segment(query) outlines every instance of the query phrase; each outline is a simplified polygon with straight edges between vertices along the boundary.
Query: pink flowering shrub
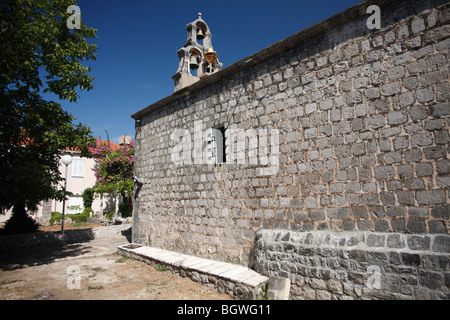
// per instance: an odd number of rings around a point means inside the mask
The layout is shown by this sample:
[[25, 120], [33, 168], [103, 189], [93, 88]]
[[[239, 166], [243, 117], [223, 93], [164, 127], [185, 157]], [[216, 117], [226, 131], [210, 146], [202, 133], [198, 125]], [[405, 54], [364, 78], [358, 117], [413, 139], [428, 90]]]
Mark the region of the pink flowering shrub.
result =
[[94, 173], [97, 181], [94, 187], [95, 193], [99, 194], [106, 193], [110, 193], [121, 194], [127, 203], [131, 203], [131, 196], [133, 188], [134, 153], [134, 140], [129, 144], [121, 146], [116, 150], [112, 150], [108, 142], [96, 141], [96, 144], [90, 147], [91, 152], [94, 157], [97, 158], [98, 164], [96, 172]]

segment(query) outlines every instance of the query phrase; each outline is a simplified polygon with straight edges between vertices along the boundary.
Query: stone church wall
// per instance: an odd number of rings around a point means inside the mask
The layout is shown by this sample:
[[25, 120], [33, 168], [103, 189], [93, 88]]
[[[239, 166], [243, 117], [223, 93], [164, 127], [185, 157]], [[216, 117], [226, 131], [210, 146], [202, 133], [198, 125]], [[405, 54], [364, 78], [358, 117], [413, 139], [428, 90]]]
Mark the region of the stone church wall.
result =
[[[291, 298], [448, 298], [450, 241], [449, 230], [450, 195], [449, 124], [449, 86], [450, 10], [447, 1], [412, 1], [371, 1], [381, 7], [381, 30], [368, 29], [366, 23], [368, 2], [364, 2], [275, 44], [151, 105], [131, 116], [136, 120], [135, 172], [138, 182], [135, 192], [133, 242], [204, 257], [251, 266], [267, 274], [288, 277], [292, 280]], [[326, 232], [345, 239], [350, 234], [366, 245], [324, 248], [317, 242], [305, 257], [304, 242], [292, 243], [309, 235], [313, 238]], [[218, 165], [208, 164], [208, 133], [211, 128], [225, 128], [226, 163]], [[397, 276], [396, 282], [385, 296], [367, 291], [368, 267], [374, 265], [390, 276], [382, 278], [380, 292], [387, 288], [387, 280]], [[356, 255], [354, 266], [344, 266], [338, 258]], [[289, 240], [278, 242], [271, 232], [290, 233]], [[389, 247], [397, 237], [403, 241], [403, 247]], [[375, 251], [364, 239], [380, 241]], [[327, 278], [314, 277], [322, 270], [328, 270]], [[412, 258], [415, 249], [420, 251]]]

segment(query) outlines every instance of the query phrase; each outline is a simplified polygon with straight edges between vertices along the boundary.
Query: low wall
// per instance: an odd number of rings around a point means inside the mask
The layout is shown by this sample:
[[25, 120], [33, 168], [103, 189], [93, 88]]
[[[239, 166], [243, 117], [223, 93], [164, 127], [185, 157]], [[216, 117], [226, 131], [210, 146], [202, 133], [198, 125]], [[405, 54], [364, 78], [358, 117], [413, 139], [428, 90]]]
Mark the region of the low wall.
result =
[[264, 229], [257, 232], [256, 238], [254, 267], [256, 271], [267, 276], [276, 276], [291, 279], [290, 295], [291, 299], [450, 299], [450, 235], [383, 233], [365, 231], [337, 231], [327, 230], [307, 232], [301, 232], [286, 230], [272, 230]]
[[131, 237], [131, 224], [123, 225], [93, 228], [65, 230], [64, 232], [59, 231], [51, 232], [40, 232], [28, 233], [4, 236], [0, 236], [0, 252], [3, 252], [17, 250], [28, 247], [34, 247], [50, 245], [60, 243], [71, 243], [86, 242], [94, 239], [118, 236], [124, 236]]

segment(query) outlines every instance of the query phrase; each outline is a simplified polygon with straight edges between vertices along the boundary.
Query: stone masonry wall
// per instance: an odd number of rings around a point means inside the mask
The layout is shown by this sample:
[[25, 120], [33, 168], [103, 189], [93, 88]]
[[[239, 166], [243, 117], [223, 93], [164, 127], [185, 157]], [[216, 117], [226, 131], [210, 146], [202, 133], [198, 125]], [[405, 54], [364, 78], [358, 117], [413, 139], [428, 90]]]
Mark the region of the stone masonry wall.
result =
[[[319, 232], [325, 230], [395, 234], [441, 235], [448, 238], [450, 205], [449, 114], [449, 87], [450, 9], [446, 1], [378, 1], [381, 8], [381, 30], [369, 30], [366, 26], [368, 2], [363, 2], [342, 13], [282, 41], [156, 103], [133, 115], [136, 120], [136, 156], [135, 173], [142, 183], [136, 189], [133, 235], [134, 242], [224, 261], [253, 265], [256, 232], [261, 229], [284, 229], [299, 232]], [[219, 166], [200, 164], [194, 160], [176, 163], [177, 153], [192, 152], [188, 147], [195, 144], [198, 134], [219, 123], [248, 132], [252, 130], [278, 130], [277, 172], [266, 174], [267, 163], [251, 161], [252, 142], [248, 142], [245, 151], [247, 163], [236, 164], [227, 156], [227, 163]]]
[[290, 297], [296, 299], [444, 299], [450, 299], [450, 255], [448, 235], [420, 234], [384, 233], [361, 231], [326, 231], [304, 232], [281, 230], [259, 230], [256, 237], [255, 262], [256, 271], [267, 275], [291, 279]]

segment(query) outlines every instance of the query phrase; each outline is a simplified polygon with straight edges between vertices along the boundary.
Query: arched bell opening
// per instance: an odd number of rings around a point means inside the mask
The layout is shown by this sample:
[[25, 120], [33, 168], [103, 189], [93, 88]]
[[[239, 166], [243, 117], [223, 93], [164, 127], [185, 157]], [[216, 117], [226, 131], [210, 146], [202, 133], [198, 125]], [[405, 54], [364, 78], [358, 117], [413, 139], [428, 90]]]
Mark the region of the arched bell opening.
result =
[[203, 40], [206, 36], [207, 32], [207, 28], [206, 25], [201, 22], [197, 22], [196, 27], [197, 27], [196, 36], [196, 40], [199, 45], [203, 45]]
[[208, 73], [212, 73], [215, 71], [217, 59], [217, 53], [211, 48], [209, 48], [207, 52], [204, 55], [204, 60], [206, 61], [205, 68], [205, 72]]
[[201, 52], [197, 50], [192, 48], [189, 52], [189, 73], [193, 76], [197, 76], [199, 73], [199, 71], [198, 71], [201, 64], [202, 58]]

